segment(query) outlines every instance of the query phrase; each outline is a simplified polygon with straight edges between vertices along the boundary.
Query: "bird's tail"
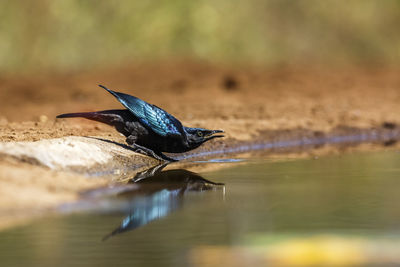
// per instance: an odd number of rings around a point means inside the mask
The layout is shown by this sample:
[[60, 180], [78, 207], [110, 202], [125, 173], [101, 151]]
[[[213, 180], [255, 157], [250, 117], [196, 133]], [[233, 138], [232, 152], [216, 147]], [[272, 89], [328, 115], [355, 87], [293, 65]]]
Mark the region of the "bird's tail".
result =
[[109, 125], [113, 125], [118, 122], [122, 122], [123, 119], [127, 116], [129, 116], [129, 112], [126, 110], [106, 110], [104, 111], [90, 112], [68, 113], [59, 115], [55, 118], [74, 118], [78, 117], [96, 121], [104, 123]]
[[81, 112], [77, 113], [71, 113], [61, 114], [56, 117], [57, 118], [70, 118], [79, 117], [86, 118], [90, 119], [95, 117], [98, 116], [98, 112]]

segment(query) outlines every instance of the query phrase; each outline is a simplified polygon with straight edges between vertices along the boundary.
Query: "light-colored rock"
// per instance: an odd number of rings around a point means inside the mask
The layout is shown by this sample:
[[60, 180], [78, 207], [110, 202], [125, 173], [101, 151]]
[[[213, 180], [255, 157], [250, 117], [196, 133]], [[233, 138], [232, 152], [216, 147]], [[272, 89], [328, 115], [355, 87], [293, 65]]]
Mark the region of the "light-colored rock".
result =
[[41, 140], [34, 142], [8, 142], [0, 143], [0, 154], [7, 155], [25, 161], [45, 166], [55, 170], [72, 170], [84, 173], [114, 173], [114, 169], [123, 170], [127, 168], [136, 169], [144, 165], [151, 166], [158, 162], [153, 159], [134, 152], [117, 144], [89, 137], [76, 137], [72, 136], [62, 138]]

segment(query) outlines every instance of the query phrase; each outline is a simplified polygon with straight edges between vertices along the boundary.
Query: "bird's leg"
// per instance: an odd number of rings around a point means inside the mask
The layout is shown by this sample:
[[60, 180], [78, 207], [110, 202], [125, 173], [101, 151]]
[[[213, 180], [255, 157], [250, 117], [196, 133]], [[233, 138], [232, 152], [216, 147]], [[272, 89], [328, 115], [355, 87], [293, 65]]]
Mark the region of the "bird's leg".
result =
[[135, 135], [130, 135], [126, 138], [126, 142], [130, 145], [133, 146], [131, 145], [135, 144], [136, 140], [137, 140], [137, 136]]
[[141, 146], [137, 144], [133, 144], [131, 145], [135, 151], [146, 155], [154, 158], [161, 161], [178, 161], [174, 159], [167, 156], [160, 152], [156, 152], [148, 148]]
[[180, 161], [178, 160], [167, 156], [161, 152], [156, 152], [156, 154], [160, 156], [160, 157], [166, 161], [173, 162]]
[[150, 149], [140, 145], [136, 144], [137, 137], [135, 135], [131, 135], [127, 137], [126, 141], [134, 150], [136, 152], [149, 156], [161, 161], [168, 161], [172, 162], [173, 161], [178, 161], [174, 159], [167, 156], [160, 152], [156, 152]]

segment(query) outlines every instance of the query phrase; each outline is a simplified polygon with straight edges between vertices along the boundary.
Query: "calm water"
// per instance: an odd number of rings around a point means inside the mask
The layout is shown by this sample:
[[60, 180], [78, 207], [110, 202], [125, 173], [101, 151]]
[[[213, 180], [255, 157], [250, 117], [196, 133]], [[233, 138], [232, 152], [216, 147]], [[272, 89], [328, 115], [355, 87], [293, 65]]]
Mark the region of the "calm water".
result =
[[[131, 184], [129, 192], [122, 192], [102, 204], [109, 212], [93, 212], [44, 218], [28, 225], [0, 232], [0, 266], [180, 266], [205, 266], [209, 264], [217, 266], [230, 261], [235, 257], [234, 263], [267, 263], [284, 259], [301, 264], [301, 254], [307, 256], [303, 263], [323, 263], [325, 259], [314, 255], [332, 254], [334, 259], [345, 257], [343, 263], [372, 264], [380, 261], [393, 264], [400, 264], [400, 260], [396, 256], [400, 251], [400, 154], [395, 152], [356, 154], [315, 159], [274, 162], [259, 160], [246, 163], [221, 163], [230, 166], [219, 171], [195, 174], [184, 170], [155, 170], [156, 176], [152, 177], [147, 173], [135, 184]], [[212, 184], [212, 182], [224, 183], [225, 186]]]

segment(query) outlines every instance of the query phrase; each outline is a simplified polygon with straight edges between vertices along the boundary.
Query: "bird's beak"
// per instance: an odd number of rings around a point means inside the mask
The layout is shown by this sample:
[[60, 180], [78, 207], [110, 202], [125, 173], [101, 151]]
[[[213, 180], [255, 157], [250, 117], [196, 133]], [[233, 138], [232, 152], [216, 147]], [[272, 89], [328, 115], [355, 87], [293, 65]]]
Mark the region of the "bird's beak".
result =
[[205, 138], [210, 139], [222, 137], [224, 137], [224, 135], [215, 135], [213, 134], [220, 133], [224, 133], [224, 131], [222, 130], [213, 130], [206, 136], [205, 137]]

